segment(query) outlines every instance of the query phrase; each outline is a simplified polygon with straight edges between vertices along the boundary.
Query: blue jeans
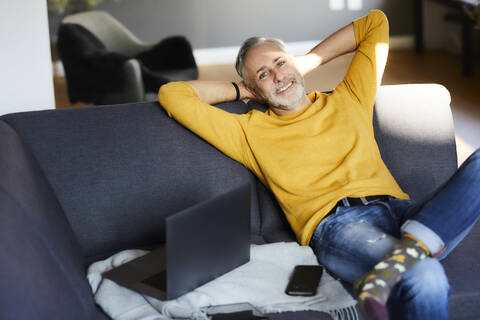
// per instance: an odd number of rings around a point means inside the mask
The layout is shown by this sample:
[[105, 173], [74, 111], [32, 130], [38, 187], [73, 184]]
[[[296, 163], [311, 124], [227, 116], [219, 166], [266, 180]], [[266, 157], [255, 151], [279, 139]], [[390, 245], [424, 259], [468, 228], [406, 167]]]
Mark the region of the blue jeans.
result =
[[388, 201], [378, 202], [364, 206], [342, 206], [322, 220], [316, 228], [310, 243], [320, 263], [344, 281], [351, 283], [365, 274], [389, 252], [403, 232], [407, 232], [420, 239], [434, 254], [445, 246], [445, 251], [437, 258], [427, 258], [419, 262], [405, 273], [399, 283], [394, 287], [387, 303], [391, 319], [433, 319], [437, 320], [448, 319], [448, 306], [449, 284], [443, 268], [439, 261], [448, 255], [468, 233], [480, 216], [480, 149], [471, 155], [450, 179], [424, 203], [417, 205], [411, 201], [392, 198]]

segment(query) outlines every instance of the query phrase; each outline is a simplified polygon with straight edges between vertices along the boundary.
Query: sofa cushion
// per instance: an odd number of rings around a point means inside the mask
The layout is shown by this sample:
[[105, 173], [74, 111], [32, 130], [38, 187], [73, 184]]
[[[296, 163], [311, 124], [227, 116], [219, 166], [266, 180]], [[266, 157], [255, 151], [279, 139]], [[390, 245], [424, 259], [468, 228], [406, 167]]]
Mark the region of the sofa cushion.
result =
[[273, 193], [268, 189], [257, 179], [257, 192], [261, 224], [261, 228], [260, 232], [264, 240], [268, 243], [287, 241], [297, 241], [295, 235], [290, 227], [288, 222]]
[[83, 258], [70, 226], [65, 218], [63, 211], [35, 160], [25, 148], [15, 131], [4, 122], [0, 120], [0, 194], [0, 319], [88, 319], [101, 318], [102, 314], [96, 309], [86, 280], [83, 265]]

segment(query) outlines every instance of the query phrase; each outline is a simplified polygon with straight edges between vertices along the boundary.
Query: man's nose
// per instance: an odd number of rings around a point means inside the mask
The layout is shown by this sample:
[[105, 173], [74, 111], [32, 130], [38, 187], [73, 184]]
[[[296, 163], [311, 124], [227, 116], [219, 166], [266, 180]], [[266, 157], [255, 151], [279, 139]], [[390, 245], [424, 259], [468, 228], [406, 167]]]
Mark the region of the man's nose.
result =
[[273, 71], [274, 77], [275, 84], [276, 83], [282, 82], [285, 78], [285, 73], [284, 75], [283, 71], [279, 70], [275, 70]]

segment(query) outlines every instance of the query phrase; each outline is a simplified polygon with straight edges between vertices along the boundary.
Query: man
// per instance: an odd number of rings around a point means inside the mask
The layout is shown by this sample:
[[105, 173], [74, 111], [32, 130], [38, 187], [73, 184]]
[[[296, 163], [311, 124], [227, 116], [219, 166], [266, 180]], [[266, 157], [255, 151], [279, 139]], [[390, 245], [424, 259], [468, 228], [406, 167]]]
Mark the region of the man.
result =
[[[231, 157], [246, 166], [274, 193], [301, 245], [311, 245], [320, 263], [346, 281], [353, 283], [359, 304], [366, 316], [372, 319], [387, 319], [389, 315], [409, 319], [447, 319], [449, 285], [442, 267], [435, 257], [448, 254], [474, 224], [480, 215], [480, 200], [475, 190], [480, 189], [480, 151], [471, 156], [448, 183], [434, 195], [430, 201], [415, 207], [398, 185], [383, 162], [374, 138], [372, 122], [374, 101], [384, 68], [388, 51], [388, 22], [382, 11], [374, 10], [367, 15], [340, 29], [303, 56], [294, 58], [286, 52], [280, 40], [254, 37], [245, 41], [237, 58], [236, 68], [243, 80], [240, 84], [225, 82], [196, 81], [173, 83], [162, 86], [159, 92], [159, 101], [169, 115]], [[352, 51], [356, 52], [346, 76], [331, 94], [315, 92], [305, 95], [303, 75], [336, 57]], [[242, 115], [231, 114], [210, 105], [239, 99], [255, 99], [268, 103], [269, 109], [265, 112], [254, 110]], [[467, 201], [451, 201], [461, 196]]]

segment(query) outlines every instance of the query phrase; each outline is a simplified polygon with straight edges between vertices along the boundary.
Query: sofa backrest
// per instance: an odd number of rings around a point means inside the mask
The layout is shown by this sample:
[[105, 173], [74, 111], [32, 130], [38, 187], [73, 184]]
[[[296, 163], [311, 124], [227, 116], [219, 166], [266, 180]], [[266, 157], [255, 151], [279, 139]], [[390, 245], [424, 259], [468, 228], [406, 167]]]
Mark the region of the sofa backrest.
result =
[[[222, 192], [250, 181], [254, 185], [253, 175], [240, 164], [226, 157], [210, 145], [168, 117], [157, 102], [11, 114], [3, 117], [17, 132], [27, 147], [31, 150], [45, 174], [77, 238], [87, 262], [103, 257], [126, 248], [140, 248], [164, 242], [164, 221], [165, 217]], [[252, 224], [258, 226], [258, 203], [255, 188], [252, 188]], [[252, 230], [252, 242], [263, 242], [258, 236], [259, 230]]]

